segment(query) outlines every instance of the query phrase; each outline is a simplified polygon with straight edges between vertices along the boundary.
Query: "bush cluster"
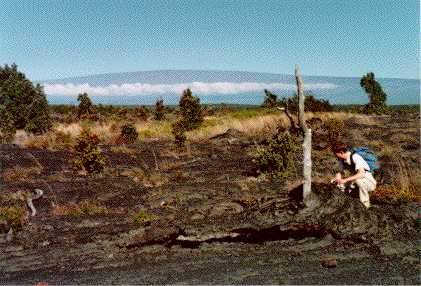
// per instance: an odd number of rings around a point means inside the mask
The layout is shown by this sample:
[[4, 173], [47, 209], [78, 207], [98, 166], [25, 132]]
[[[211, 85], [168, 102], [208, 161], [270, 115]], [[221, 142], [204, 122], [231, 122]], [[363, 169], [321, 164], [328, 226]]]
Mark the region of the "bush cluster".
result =
[[4, 144], [7, 143], [11, 143], [14, 137], [16, 132], [16, 128], [14, 124], [12, 115], [7, 111], [5, 106], [1, 105], [0, 106], [0, 143]]
[[20, 207], [16, 207], [10, 206], [8, 207], [0, 207], [0, 219], [5, 219], [13, 230], [16, 231], [21, 230], [26, 223], [28, 222], [27, 218], [24, 213], [26, 213], [24, 209]]
[[259, 152], [258, 154], [253, 160], [260, 172], [266, 173], [272, 178], [284, 180], [287, 178], [292, 162], [293, 157], [295, 153], [298, 149], [298, 144], [295, 138], [288, 133], [290, 132], [279, 132], [270, 140], [268, 148], [264, 150]]
[[156, 101], [154, 113], [154, 118], [159, 121], [164, 119], [165, 117], [165, 108], [163, 99], [160, 99]]
[[47, 100], [42, 87], [38, 83], [35, 87], [32, 82], [27, 79], [25, 75], [17, 70], [17, 66], [14, 64], [11, 66], [6, 65], [3, 67], [0, 66], [0, 108], [2, 119], [7, 119], [6, 123], [2, 122], [0, 127], [2, 135], [9, 141], [14, 129], [24, 129], [28, 132], [33, 133], [42, 133], [48, 131], [52, 126]]
[[106, 164], [106, 157], [103, 155], [98, 146], [99, 140], [98, 136], [96, 134], [92, 134], [87, 130], [83, 130], [77, 139], [77, 142], [73, 149], [75, 154], [80, 158], [74, 162], [74, 168], [77, 170], [84, 170], [89, 174], [102, 172]]
[[[305, 99], [304, 106], [305, 112], [328, 112], [333, 111], [333, 107], [329, 102], [328, 100], [318, 99], [316, 99], [314, 95], [310, 94], [305, 94]], [[299, 107], [298, 106], [298, 98], [295, 94], [295, 96], [287, 98], [284, 98], [279, 101], [280, 105], [285, 106], [287, 106], [289, 111], [294, 112], [298, 112]]]
[[135, 142], [139, 135], [133, 123], [130, 123], [123, 125], [121, 129], [121, 135], [125, 143], [129, 144], [133, 144]]

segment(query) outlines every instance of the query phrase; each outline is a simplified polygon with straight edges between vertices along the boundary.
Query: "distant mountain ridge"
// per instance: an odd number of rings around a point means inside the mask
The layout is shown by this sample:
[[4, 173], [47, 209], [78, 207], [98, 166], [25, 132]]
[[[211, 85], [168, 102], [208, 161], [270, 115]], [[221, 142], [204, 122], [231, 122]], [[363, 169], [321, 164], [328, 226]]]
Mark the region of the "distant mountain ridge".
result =
[[[49, 102], [54, 104], [65, 103], [76, 103], [77, 92], [86, 89], [91, 92], [90, 96], [96, 103], [113, 104], [151, 104], [155, 102], [156, 98], [161, 97], [169, 104], [177, 103], [183, 84], [190, 87], [194, 82], [199, 88], [191, 90], [198, 95], [203, 103], [232, 103], [260, 105], [264, 96], [263, 90], [266, 86], [273, 91], [281, 96], [288, 96], [294, 93], [295, 75], [268, 73], [239, 71], [191, 70], [158, 70], [156, 71], [146, 71], [102, 74], [51, 80], [37, 81], [45, 87]], [[309, 88], [313, 94], [320, 98], [326, 99], [335, 104], [362, 104], [367, 102], [367, 96], [359, 84], [360, 78], [354, 77], [308, 76], [303, 75], [304, 86]], [[388, 104], [419, 104], [419, 97], [420, 81], [415, 79], [399, 79], [379, 78], [378, 80], [388, 95]], [[124, 92], [127, 88], [131, 92], [126, 95]], [[231, 89], [237, 91], [230, 94]]]

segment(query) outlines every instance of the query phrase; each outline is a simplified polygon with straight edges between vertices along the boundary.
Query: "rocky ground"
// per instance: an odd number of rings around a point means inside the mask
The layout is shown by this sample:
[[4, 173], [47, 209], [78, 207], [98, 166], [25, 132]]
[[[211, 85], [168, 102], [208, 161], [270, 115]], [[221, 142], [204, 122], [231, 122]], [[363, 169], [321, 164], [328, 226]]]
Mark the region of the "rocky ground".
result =
[[[402, 205], [374, 204], [368, 211], [355, 198], [348, 196], [326, 183], [334, 171], [330, 169], [336, 160], [325, 150], [314, 151], [314, 176], [313, 193], [307, 202], [307, 207], [303, 204], [299, 182], [300, 166], [291, 175], [291, 181], [286, 184], [254, 177], [251, 157], [259, 142], [249, 140], [233, 131], [208, 141], [191, 145], [189, 152], [178, 154], [171, 151], [170, 142], [160, 141], [145, 142], [128, 146], [119, 150], [106, 146], [101, 147], [109, 160], [104, 175], [91, 177], [71, 171], [72, 154], [65, 150], [56, 151], [5, 146], [0, 151], [2, 172], [18, 166], [32, 170], [23, 176], [2, 181], [0, 206], [19, 204], [25, 206], [23, 195], [37, 187], [45, 191], [43, 198], [34, 202], [37, 212], [22, 229], [9, 235], [7, 226], [0, 227], [0, 284], [33, 284], [41, 280], [51, 284], [179, 284], [419, 284], [419, 272], [421, 268], [417, 243], [418, 239], [419, 220], [416, 203]], [[402, 157], [419, 167], [419, 118], [400, 115], [399, 120], [394, 117], [377, 118], [375, 125], [348, 120], [347, 125], [362, 133], [349, 132], [348, 140], [358, 142], [363, 133], [390, 141], [397, 140], [396, 134], [406, 134], [416, 140], [399, 144]], [[383, 180], [393, 177], [394, 167], [384, 163]], [[78, 206], [82, 211], [72, 211]]]

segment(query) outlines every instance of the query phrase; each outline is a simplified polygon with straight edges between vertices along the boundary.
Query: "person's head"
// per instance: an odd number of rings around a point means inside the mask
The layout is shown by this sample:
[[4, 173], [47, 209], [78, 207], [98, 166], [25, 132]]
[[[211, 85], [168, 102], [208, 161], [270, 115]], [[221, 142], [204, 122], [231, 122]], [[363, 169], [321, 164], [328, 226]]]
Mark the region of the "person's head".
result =
[[349, 148], [348, 147], [347, 145], [341, 142], [336, 142], [336, 143], [332, 145], [332, 151], [336, 156], [337, 158], [341, 159], [346, 160], [347, 153]]

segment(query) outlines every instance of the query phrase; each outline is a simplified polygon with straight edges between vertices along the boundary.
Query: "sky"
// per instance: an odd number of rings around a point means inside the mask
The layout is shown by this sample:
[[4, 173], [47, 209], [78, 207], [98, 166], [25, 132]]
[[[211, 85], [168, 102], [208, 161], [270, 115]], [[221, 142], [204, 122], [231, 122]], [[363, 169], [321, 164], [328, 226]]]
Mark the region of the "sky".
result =
[[34, 1], [0, 0], [0, 65], [15, 63], [31, 80], [43, 80], [106, 73], [157, 70], [228, 70], [293, 74], [295, 64], [299, 64], [304, 75], [351, 77], [360, 77], [370, 71], [383, 78], [419, 78], [420, 9], [418, 0], [344, 1], [340, 0], [250, 1], [190, 0], [147, 1], [75, 0]]

